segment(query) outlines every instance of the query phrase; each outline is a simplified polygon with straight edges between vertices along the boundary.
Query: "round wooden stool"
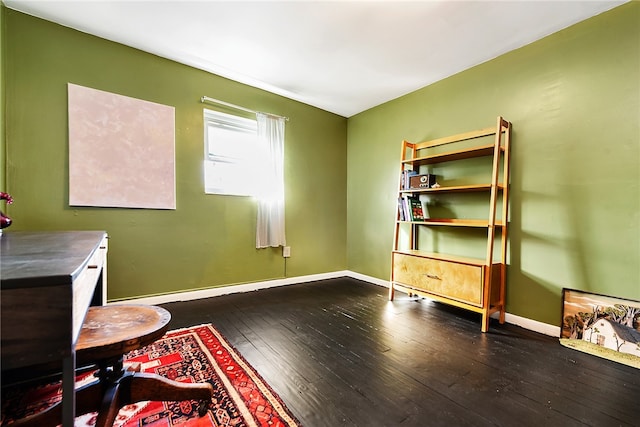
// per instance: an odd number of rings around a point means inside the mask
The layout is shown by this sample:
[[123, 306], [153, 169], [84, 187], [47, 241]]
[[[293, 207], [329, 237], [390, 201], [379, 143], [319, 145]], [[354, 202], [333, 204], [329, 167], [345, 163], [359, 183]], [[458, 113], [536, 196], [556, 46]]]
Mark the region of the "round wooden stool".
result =
[[122, 357], [125, 353], [145, 346], [154, 342], [166, 333], [171, 316], [168, 311], [160, 307], [144, 305], [112, 305], [106, 306], [90, 307], [85, 318], [76, 347], [76, 359], [78, 364], [116, 357]]
[[[199, 412], [201, 416], [206, 413], [213, 394], [213, 387], [207, 383], [183, 383], [171, 380], [155, 374], [140, 373], [140, 364], [125, 370], [123, 364], [123, 357], [127, 352], [141, 348], [154, 342], [165, 334], [171, 317], [168, 311], [160, 307], [145, 305], [109, 305], [89, 308], [76, 347], [76, 358], [78, 366], [97, 365], [99, 369], [96, 375], [98, 380], [76, 390], [76, 414], [98, 411], [96, 427], [107, 427], [112, 426], [120, 408], [128, 404], [143, 401], [178, 401], [194, 399], [200, 401]], [[15, 426], [32, 426], [59, 425], [61, 418], [61, 405], [57, 404], [45, 411], [19, 421]]]

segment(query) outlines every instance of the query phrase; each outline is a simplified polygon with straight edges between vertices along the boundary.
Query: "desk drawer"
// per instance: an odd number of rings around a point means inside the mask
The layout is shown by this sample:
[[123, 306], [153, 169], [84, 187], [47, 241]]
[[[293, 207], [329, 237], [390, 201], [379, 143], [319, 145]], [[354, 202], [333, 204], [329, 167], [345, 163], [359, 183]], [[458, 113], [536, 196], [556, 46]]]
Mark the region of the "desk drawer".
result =
[[483, 276], [483, 266], [466, 264], [403, 254], [393, 253], [393, 282], [419, 290], [423, 290], [441, 296], [480, 306], [482, 302]]
[[105, 273], [106, 263], [107, 244], [105, 238], [97, 249], [93, 252], [84, 268], [73, 282], [73, 313], [72, 336], [74, 344], [78, 336], [84, 320], [84, 317], [93, 297], [94, 292], [102, 292], [102, 289], [96, 289], [96, 284], [101, 282], [101, 288], [107, 284], [100, 280]]

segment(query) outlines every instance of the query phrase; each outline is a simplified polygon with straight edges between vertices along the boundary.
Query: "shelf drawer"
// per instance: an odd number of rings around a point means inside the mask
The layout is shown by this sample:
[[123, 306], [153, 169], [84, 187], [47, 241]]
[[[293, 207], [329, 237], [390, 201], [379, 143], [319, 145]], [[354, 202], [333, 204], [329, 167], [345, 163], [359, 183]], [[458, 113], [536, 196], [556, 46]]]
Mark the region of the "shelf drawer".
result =
[[438, 295], [444, 297], [457, 300], [478, 306], [482, 306], [483, 272], [483, 266], [464, 264], [450, 261], [428, 258], [397, 253], [393, 253], [393, 281], [399, 284]]

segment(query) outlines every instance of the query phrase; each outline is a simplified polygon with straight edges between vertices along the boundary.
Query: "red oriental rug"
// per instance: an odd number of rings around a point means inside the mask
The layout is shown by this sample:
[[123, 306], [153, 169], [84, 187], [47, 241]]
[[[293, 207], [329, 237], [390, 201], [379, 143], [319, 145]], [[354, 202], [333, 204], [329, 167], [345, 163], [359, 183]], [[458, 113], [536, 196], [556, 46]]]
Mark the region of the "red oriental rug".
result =
[[[123, 427], [143, 426], [147, 427], [192, 426], [206, 427], [238, 426], [299, 427], [299, 423], [276, 394], [248, 363], [212, 325], [203, 325], [169, 332], [163, 338], [144, 348], [125, 355], [125, 363], [142, 363], [142, 371], [162, 375], [168, 378], [184, 382], [210, 382], [214, 389], [214, 397], [205, 416], [199, 417], [197, 411], [198, 401], [170, 402], [141, 402], [124, 407], [120, 410], [114, 426]], [[2, 401], [2, 425], [10, 425], [11, 421], [37, 412], [60, 400], [61, 386], [59, 382], [34, 389], [4, 391]], [[94, 426], [96, 418], [96, 413], [76, 417], [75, 427]], [[77, 378], [77, 386], [94, 379], [89, 375]]]

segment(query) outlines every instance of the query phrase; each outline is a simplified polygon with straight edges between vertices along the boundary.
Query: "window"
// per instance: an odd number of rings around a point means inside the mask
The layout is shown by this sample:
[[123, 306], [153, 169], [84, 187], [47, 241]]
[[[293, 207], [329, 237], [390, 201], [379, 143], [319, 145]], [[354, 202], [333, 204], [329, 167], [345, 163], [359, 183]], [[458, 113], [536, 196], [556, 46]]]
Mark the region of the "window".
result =
[[205, 147], [204, 170], [204, 181], [205, 193], [247, 196], [253, 194], [252, 189], [256, 181], [255, 174], [258, 164], [257, 160], [258, 154], [257, 123], [256, 119], [250, 119], [204, 109], [204, 143]]

